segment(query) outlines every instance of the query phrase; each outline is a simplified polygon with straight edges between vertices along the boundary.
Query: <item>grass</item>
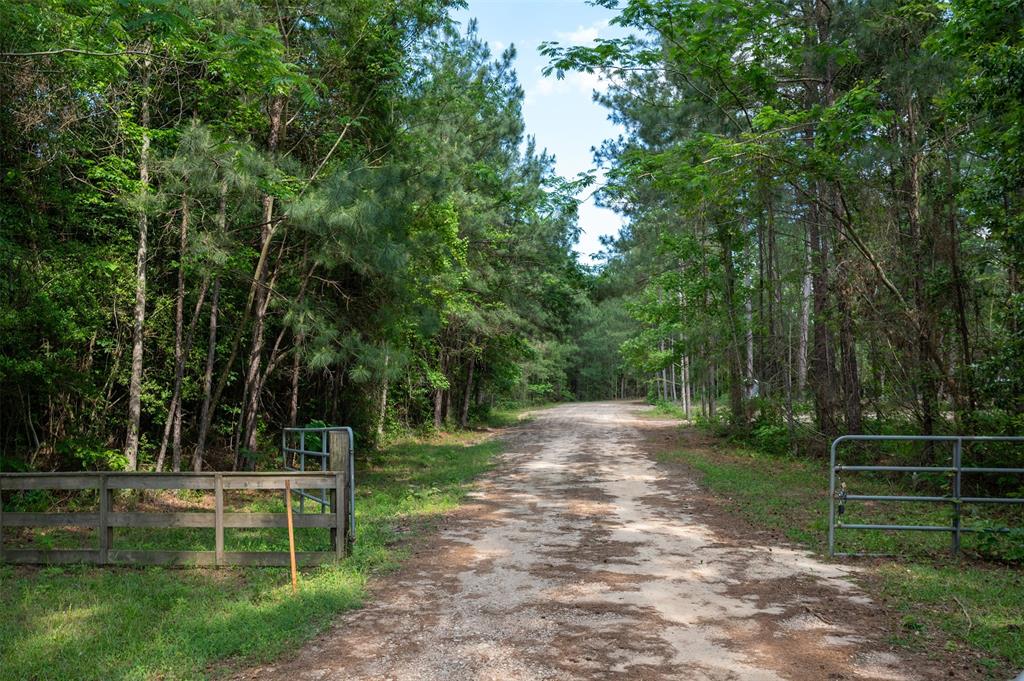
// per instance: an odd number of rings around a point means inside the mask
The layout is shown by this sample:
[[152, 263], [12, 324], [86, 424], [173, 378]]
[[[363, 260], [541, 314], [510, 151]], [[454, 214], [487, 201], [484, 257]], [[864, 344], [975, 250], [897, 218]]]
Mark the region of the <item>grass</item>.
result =
[[[361, 606], [367, 577], [395, 568], [406, 555], [409, 537], [427, 529], [435, 518], [459, 505], [471, 480], [489, 468], [501, 445], [469, 434], [454, 434], [423, 441], [400, 442], [359, 465], [357, 472], [357, 540], [350, 558], [302, 573], [299, 594], [293, 597], [287, 569], [270, 568], [191, 569], [66, 567], [26, 568], [0, 567], [0, 680], [201, 679], [220, 676], [237, 665], [270, 660], [327, 627], [337, 613]], [[214, 537], [209, 530], [119, 531], [114, 543], [119, 547], [211, 550]], [[227, 550], [287, 550], [286, 530], [235, 530], [226, 537]], [[327, 549], [327, 530], [303, 528], [297, 535], [298, 549]], [[280, 498], [240, 497], [233, 502], [247, 510], [283, 510]], [[81, 535], [45, 535], [42, 546], [81, 542]]]
[[[949, 536], [944, 533], [839, 532], [838, 551], [895, 554], [901, 558], [873, 561], [868, 568], [876, 587], [901, 616], [902, 627], [897, 644], [929, 646], [935, 638], [945, 638], [950, 649], [973, 650], [978, 662], [996, 674], [1024, 669], [1024, 575], [1019, 564], [993, 562], [978, 558], [981, 551], [1001, 551], [988, 536], [964, 535], [963, 546], [967, 557], [954, 559], [948, 555]], [[730, 507], [757, 526], [777, 531], [790, 540], [824, 553], [827, 547], [828, 464], [772, 455], [724, 444], [663, 454], [663, 460], [683, 463], [698, 472], [704, 487], [732, 502]], [[949, 509], [943, 504], [848, 503], [844, 519], [848, 522], [949, 525]], [[847, 475], [850, 493], [881, 494], [925, 493], [899, 487], [891, 477]], [[989, 521], [1021, 524], [1020, 509], [996, 510], [1000, 515], [983, 515], [976, 510], [963, 525]]]

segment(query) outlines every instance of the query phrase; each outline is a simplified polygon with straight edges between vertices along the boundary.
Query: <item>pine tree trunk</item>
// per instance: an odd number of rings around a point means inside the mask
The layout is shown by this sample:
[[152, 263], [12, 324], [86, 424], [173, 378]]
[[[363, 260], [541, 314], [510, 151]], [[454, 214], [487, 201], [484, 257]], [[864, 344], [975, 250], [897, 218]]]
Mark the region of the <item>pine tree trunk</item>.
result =
[[755, 372], [755, 363], [753, 321], [753, 306], [751, 297], [747, 296], [745, 300], [745, 319], [746, 327], [745, 331], [746, 335], [745, 339], [746, 361], [745, 365], [744, 382], [746, 390], [746, 395], [748, 399], [753, 396], [753, 392]]
[[468, 425], [468, 422], [471, 394], [473, 383], [475, 363], [475, 357], [471, 355], [467, 370], [467, 376], [463, 402], [460, 417], [460, 426], [465, 429]]
[[[922, 434], [933, 435], [937, 416], [937, 384], [932, 364], [931, 341], [931, 311], [924, 288], [924, 281], [927, 275], [925, 264], [929, 256], [922, 231], [921, 214], [921, 189], [920, 178], [921, 154], [917, 142], [917, 107], [911, 98], [907, 106], [907, 142], [909, 149], [907, 163], [908, 176], [907, 184], [909, 236], [915, 274], [913, 280], [913, 292], [918, 321], [917, 338], [918, 390], [920, 398]], [[930, 452], [932, 448], [928, 443], [925, 448]]]
[[207, 354], [203, 380], [203, 399], [200, 414], [196, 448], [193, 455], [193, 468], [194, 472], [200, 472], [204, 461], [206, 440], [210, 423], [212, 418], [211, 409], [211, 403], [217, 339], [218, 313], [220, 286], [220, 278], [216, 277], [214, 281], [210, 315]]
[[[144, 62], [142, 82], [143, 93], [140, 110], [140, 127], [143, 135], [139, 157], [139, 175], [141, 200], [137, 219], [138, 233], [135, 302], [133, 313], [133, 336], [128, 408], [128, 426], [124, 452], [129, 470], [136, 470], [138, 466], [141, 414], [141, 401], [144, 341], [144, 328], [146, 301], [146, 280], [148, 236], [148, 220], [146, 200], [149, 188], [150, 108], [148, 95], [149, 79], [149, 59]], [[149, 50], [148, 44], [145, 51]]]
[[805, 394], [808, 372], [808, 348], [810, 325], [810, 312], [811, 308], [813, 267], [811, 257], [810, 237], [808, 236], [805, 249], [806, 259], [805, 257], [806, 268], [803, 278], [801, 287], [798, 348], [796, 362], [797, 385], [796, 389], [797, 395], [801, 397]]
[[[674, 361], [671, 361], [670, 366], [671, 397], [673, 403], [678, 401], [678, 398], [676, 382], [677, 379], [676, 374], [676, 365]], [[670, 339], [670, 349], [674, 349], [674, 341]]]
[[378, 439], [382, 439], [384, 435], [384, 430], [386, 419], [389, 382], [387, 373], [389, 361], [389, 355], [385, 351], [384, 364], [384, 376], [382, 377], [378, 407], [376, 430]]
[[172, 459], [178, 467], [173, 470], [180, 470], [180, 418], [181, 378], [183, 374], [184, 354], [183, 350], [184, 334], [184, 317], [185, 279], [184, 263], [187, 246], [187, 238], [189, 226], [189, 208], [186, 196], [183, 194], [181, 202], [180, 238], [177, 289], [175, 303], [174, 355], [175, 361], [175, 375], [172, 391], [172, 396], [165, 425], [164, 432], [156, 463], [155, 470], [159, 472], [163, 469], [167, 445], [173, 430], [175, 443], [172, 449], [177, 455], [176, 459], [172, 454]]
[[299, 391], [301, 368], [301, 359], [298, 348], [302, 340], [301, 335], [296, 341], [296, 347], [293, 353], [293, 359], [291, 373], [291, 379], [289, 409], [289, 425], [294, 428], [297, 425], [298, 415]]
[[[214, 394], [213, 383], [218, 327], [220, 276], [215, 276], [211, 306], [206, 363], [203, 380], [203, 397], [198, 425], [197, 444], [193, 456], [193, 470], [200, 473], [204, 461], [206, 441], [218, 396]], [[219, 200], [216, 221], [220, 234], [225, 234], [227, 223], [227, 210], [228, 188], [227, 179], [221, 178], [219, 188]]]
[[730, 338], [728, 354], [729, 388], [731, 419], [734, 426], [743, 427], [747, 422], [743, 394], [743, 348], [745, 344], [741, 339], [741, 331], [736, 308], [736, 277], [731, 242], [724, 228], [720, 227], [718, 231], [718, 237], [722, 252], [725, 311], [730, 325]]
[[[253, 304], [252, 337], [245, 378], [245, 400], [239, 446], [254, 451], [258, 448], [257, 436], [258, 414], [261, 395], [261, 369], [266, 317], [270, 298], [268, 286], [268, 259], [270, 244], [274, 234], [273, 217], [275, 200], [273, 195], [266, 193], [261, 198], [260, 254], [254, 274], [255, 283]], [[283, 125], [284, 97], [276, 96], [271, 103], [269, 115], [270, 129], [267, 146], [268, 151], [272, 154], [277, 150]]]
[[[435, 389], [434, 396], [434, 411], [433, 420], [434, 428], [440, 430], [443, 420], [444, 396], [444, 390], [440, 387]], [[446, 355], [442, 349], [439, 359], [440, 369], [442, 375], [446, 374]]]
[[691, 410], [691, 389], [689, 371], [689, 357], [683, 356], [680, 361], [681, 385], [682, 390], [683, 408], [686, 420], [690, 420]]
[[964, 277], [960, 265], [960, 243], [957, 231], [957, 212], [955, 199], [951, 199], [948, 215], [950, 247], [950, 261], [954, 285], [957, 319], [957, 326], [960, 344], [962, 368], [959, 379], [966, 386], [967, 402], [967, 413], [958, 415], [960, 419], [966, 423], [968, 432], [973, 430], [974, 413], [977, 409], [977, 397], [973, 377], [973, 366], [974, 362], [969, 331]]
[[[172, 470], [178, 473], [181, 469], [181, 435], [182, 415], [181, 390], [184, 372], [186, 350], [184, 346], [184, 318], [185, 278], [185, 258], [188, 247], [189, 209], [187, 200], [183, 195], [182, 202], [182, 214], [180, 226], [179, 262], [178, 271], [178, 287], [175, 308], [175, 338], [174, 342], [175, 372], [172, 401], [177, 405], [173, 412], [172, 443]], [[194, 321], [202, 304], [205, 289], [199, 299], [197, 314], [193, 316]]]

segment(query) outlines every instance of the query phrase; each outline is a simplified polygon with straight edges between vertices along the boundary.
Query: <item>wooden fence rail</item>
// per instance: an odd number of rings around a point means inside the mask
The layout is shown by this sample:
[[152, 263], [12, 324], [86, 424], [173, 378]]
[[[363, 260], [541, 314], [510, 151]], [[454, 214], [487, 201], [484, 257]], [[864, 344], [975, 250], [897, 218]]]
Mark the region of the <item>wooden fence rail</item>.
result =
[[[285, 566], [289, 564], [289, 552], [229, 552], [224, 550], [224, 528], [282, 528], [288, 526], [285, 513], [225, 512], [224, 490], [285, 490], [286, 480], [294, 488], [330, 490], [331, 513], [294, 515], [294, 526], [331, 529], [333, 551], [297, 553], [299, 564], [312, 565], [344, 556], [348, 541], [347, 469], [324, 472], [248, 473], [139, 473], [117, 472], [77, 473], [0, 473], [0, 562], [29, 564], [90, 563], [105, 565], [182, 565], [221, 566], [232, 565]], [[120, 527], [157, 528], [213, 528], [215, 532], [215, 551], [119, 550], [114, 548], [114, 529]], [[125, 490], [179, 489], [214, 490], [213, 512], [116, 512], [112, 509], [113, 491]], [[3, 491], [40, 490], [98, 490], [100, 507], [94, 512], [52, 513], [3, 512]], [[5, 548], [3, 541], [4, 527], [50, 527], [55, 526], [93, 527], [98, 532], [98, 549], [51, 550]]]

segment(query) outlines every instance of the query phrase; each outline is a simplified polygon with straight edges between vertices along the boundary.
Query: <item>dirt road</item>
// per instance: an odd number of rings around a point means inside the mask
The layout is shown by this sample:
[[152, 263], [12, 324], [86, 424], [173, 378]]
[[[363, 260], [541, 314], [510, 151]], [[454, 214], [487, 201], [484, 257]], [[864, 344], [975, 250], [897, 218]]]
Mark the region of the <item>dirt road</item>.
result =
[[482, 480], [469, 505], [448, 519], [440, 535], [417, 553], [400, 573], [380, 581], [367, 608], [341, 617], [335, 627], [284, 663], [245, 671], [240, 678], [303, 680], [311, 679], [486, 680], [583, 679], [778, 680], [874, 679], [885, 680], [948, 678], [951, 672], [893, 654], [886, 644], [878, 607], [848, 580], [848, 567], [826, 564], [792, 548], [757, 545], [758, 540], [717, 529], [698, 505], [701, 494], [693, 483], [655, 462], [652, 442], [674, 426], [641, 418], [642, 406], [618, 402], [565, 405], [539, 413], [534, 421], [511, 430], [502, 463]]

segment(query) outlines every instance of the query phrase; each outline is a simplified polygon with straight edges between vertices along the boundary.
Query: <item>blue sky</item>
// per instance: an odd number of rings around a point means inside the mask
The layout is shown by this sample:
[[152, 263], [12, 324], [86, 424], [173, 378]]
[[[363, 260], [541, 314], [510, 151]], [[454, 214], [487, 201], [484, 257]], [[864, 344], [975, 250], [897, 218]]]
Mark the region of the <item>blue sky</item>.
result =
[[[489, 43], [495, 55], [512, 44], [517, 48], [516, 69], [525, 92], [524, 112], [527, 134], [535, 136], [538, 145], [556, 156], [558, 174], [570, 178], [593, 168], [592, 147], [599, 146], [604, 139], [617, 136], [619, 131], [607, 118], [607, 110], [592, 101], [592, 90], [603, 87], [596, 75], [571, 73], [563, 80], [542, 76], [542, 70], [548, 62], [537, 53], [540, 43], [546, 41], [580, 45], [591, 44], [594, 38], [612, 35], [608, 23], [615, 12], [585, 4], [582, 0], [469, 0], [467, 9], [458, 11], [454, 17], [465, 26], [471, 17], [477, 19], [480, 36]], [[615, 212], [596, 207], [589, 198], [580, 206], [580, 226], [584, 232], [577, 247], [584, 262], [592, 262], [588, 256], [600, 250], [599, 236], [617, 233], [622, 220]]]

